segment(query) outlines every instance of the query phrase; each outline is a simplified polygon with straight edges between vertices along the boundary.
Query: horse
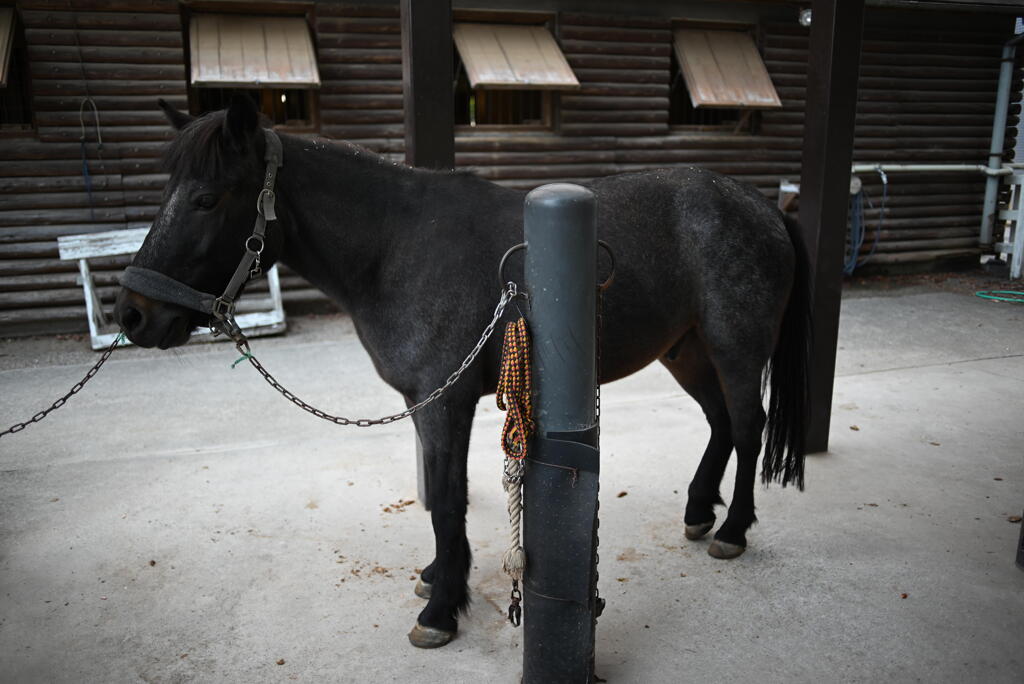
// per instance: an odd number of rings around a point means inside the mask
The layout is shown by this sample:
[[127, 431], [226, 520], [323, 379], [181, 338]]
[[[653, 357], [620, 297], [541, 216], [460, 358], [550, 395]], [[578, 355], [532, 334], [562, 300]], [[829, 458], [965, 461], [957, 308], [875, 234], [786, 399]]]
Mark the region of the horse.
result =
[[[691, 167], [623, 173], [584, 183], [596, 197], [598, 236], [613, 248], [616, 259], [615, 284], [603, 295], [599, 380], [610, 383], [659, 360], [704, 412], [712, 434], [689, 487], [683, 520], [687, 539], [702, 539], [714, 527], [724, 471], [734, 448], [737, 464], [732, 502], [707, 551], [717, 559], [735, 558], [747, 548], [746, 532], [756, 520], [754, 500], [757, 460], [764, 442], [762, 481], [802, 486], [810, 325], [809, 262], [799, 228], [754, 187], [707, 170]], [[346, 310], [380, 377], [412, 406], [445, 382], [491, 319], [498, 292], [496, 274], [503, 253], [522, 239], [524, 192], [494, 184], [466, 171], [411, 169], [351, 143], [279, 134], [284, 161], [276, 180], [276, 220], [268, 225], [261, 257], [263, 268], [281, 261], [328, 295]], [[201, 292], [222, 292], [245, 251], [257, 212], [254, 200], [261, 195], [267, 139], [252, 101], [239, 97], [226, 109], [193, 117], [158, 101], [175, 131], [163, 157], [169, 179], [152, 227], [131, 265], [157, 272]], [[441, 647], [457, 635], [459, 615], [467, 609], [470, 548], [466, 534], [468, 442], [476, 405], [482, 396], [495, 392], [502, 343], [493, 337], [472, 365], [444, 396], [413, 416], [424, 459], [435, 545], [434, 558], [421, 573], [416, 593], [428, 599], [408, 637], [416, 647]], [[115, 301], [115, 318], [129, 339], [139, 346], [165, 349], [183, 344], [209, 318], [196, 311], [122, 287]], [[509, 279], [521, 283], [522, 265], [508, 268]]]

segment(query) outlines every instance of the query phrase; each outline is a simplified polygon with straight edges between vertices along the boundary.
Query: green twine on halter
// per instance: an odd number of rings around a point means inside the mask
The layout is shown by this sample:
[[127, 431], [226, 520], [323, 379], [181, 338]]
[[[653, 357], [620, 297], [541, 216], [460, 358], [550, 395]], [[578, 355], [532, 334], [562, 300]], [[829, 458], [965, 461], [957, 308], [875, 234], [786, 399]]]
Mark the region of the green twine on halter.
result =
[[243, 352], [242, 356], [241, 356], [236, 360], [232, 363], [231, 367], [232, 371], [236, 366], [244, 361], [248, 360], [253, 358], [251, 352]]
[[[1014, 302], [1019, 303], [1024, 303], [1024, 292], [1016, 291], [1001, 291], [1003, 290], [987, 291], [975, 291], [975, 296], [982, 298], [998, 301]], [[998, 295], [1012, 295], [1010, 297]]]

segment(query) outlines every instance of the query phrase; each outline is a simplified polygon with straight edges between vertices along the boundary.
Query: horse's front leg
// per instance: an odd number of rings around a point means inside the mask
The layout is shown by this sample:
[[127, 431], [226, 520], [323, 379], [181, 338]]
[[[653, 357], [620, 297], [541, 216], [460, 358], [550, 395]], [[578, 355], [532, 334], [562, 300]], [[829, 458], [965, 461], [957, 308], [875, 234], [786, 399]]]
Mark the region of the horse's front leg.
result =
[[468, 501], [466, 465], [471, 426], [478, 396], [464, 392], [459, 393], [453, 388], [452, 392], [414, 415], [417, 431], [421, 441], [429, 488], [429, 501], [435, 541], [435, 559], [425, 570], [416, 593], [429, 599], [409, 636], [411, 643], [419, 648], [433, 648], [445, 645], [456, 636], [459, 613], [465, 610], [469, 602], [467, 580], [471, 562], [471, 555], [466, 533], [465, 517]]

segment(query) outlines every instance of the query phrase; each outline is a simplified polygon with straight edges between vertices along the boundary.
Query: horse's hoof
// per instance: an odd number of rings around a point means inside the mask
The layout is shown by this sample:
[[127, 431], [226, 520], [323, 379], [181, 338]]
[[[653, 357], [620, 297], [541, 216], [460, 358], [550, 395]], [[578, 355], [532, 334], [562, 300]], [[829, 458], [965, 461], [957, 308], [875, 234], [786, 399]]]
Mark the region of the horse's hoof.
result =
[[745, 552], [745, 546], [722, 541], [715, 539], [708, 548], [708, 553], [713, 557], [720, 559], [729, 559], [736, 558]]
[[408, 635], [409, 640], [412, 645], [418, 648], [428, 649], [441, 647], [447, 644], [454, 639], [456, 635], [456, 631], [447, 631], [436, 628], [423, 626], [418, 621]]
[[425, 582], [420, 578], [415, 586], [414, 591], [415, 595], [424, 599], [430, 599], [432, 592], [432, 584]]
[[684, 532], [686, 539], [693, 541], [701, 539], [713, 528], [714, 521], [693, 525], [685, 525]]

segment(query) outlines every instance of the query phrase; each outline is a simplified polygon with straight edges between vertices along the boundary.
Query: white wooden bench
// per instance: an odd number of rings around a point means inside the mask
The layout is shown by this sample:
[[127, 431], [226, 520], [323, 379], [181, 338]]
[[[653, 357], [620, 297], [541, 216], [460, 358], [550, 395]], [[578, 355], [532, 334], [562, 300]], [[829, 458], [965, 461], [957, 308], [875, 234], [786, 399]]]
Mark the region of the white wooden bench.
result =
[[1000, 227], [1003, 229], [1003, 240], [995, 243], [994, 249], [997, 254], [1006, 254], [1009, 262], [1009, 275], [1012, 280], [1021, 278], [1024, 261], [1024, 173], [1015, 172], [1004, 179], [1010, 190], [1010, 194], [1007, 204], [1007, 209], [998, 211], [997, 233]]
[[[140, 248], [148, 232], [148, 227], [58, 237], [59, 257], [63, 260], [77, 260], [79, 265], [80, 281], [83, 286], [92, 348], [98, 350], [107, 348], [118, 334], [116, 326], [104, 312], [88, 263], [91, 258], [133, 254]], [[268, 296], [261, 293], [245, 295], [238, 303], [239, 314], [235, 319], [246, 335], [251, 337], [280, 333], [287, 329], [278, 273], [275, 265], [265, 273], [269, 290]], [[211, 341], [215, 339], [211, 333], [197, 333], [192, 336], [192, 341]]]

